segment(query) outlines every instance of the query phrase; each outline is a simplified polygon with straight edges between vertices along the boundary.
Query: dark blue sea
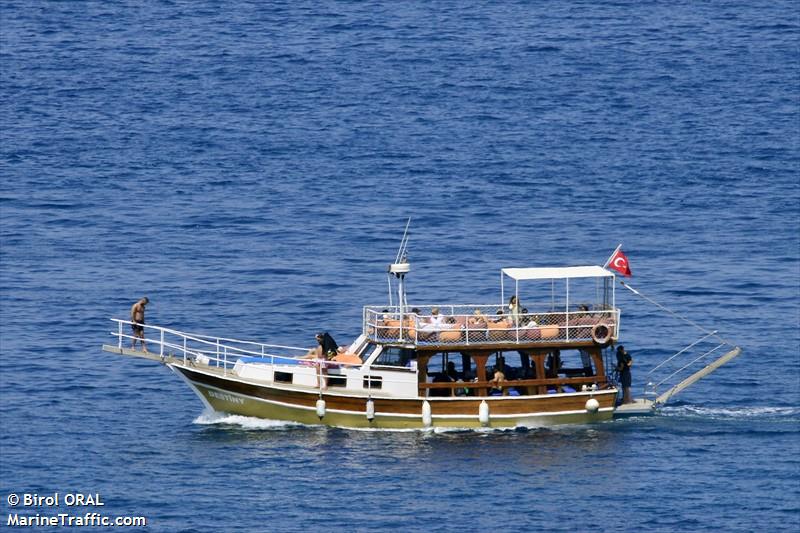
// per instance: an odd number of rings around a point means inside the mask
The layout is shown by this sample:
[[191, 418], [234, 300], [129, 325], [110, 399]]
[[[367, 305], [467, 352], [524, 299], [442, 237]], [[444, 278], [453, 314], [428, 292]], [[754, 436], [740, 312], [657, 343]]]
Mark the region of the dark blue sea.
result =
[[[9, 514], [147, 516], [149, 531], [798, 531], [800, 527], [800, 11], [793, 1], [626, 2], [406, 2], [6, 1], [0, 5], [0, 520], [5, 528]], [[743, 348], [743, 355], [675, 398], [656, 416], [593, 425], [499, 431], [377, 432], [305, 427], [209, 413], [179, 378], [158, 364], [111, 355], [99, 349], [136, 299], [148, 295], [147, 322], [200, 333], [305, 346], [321, 328], [346, 341], [359, 334], [362, 305], [387, 303], [386, 267], [395, 257], [407, 218], [411, 217], [409, 302], [497, 302], [501, 267], [602, 264], [619, 242], [630, 260], [634, 288]], [[634, 359], [634, 393], [640, 397], [648, 369], [699, 337], [698, 331], [620, 287], [621, 337]], [[99, 493], [105, 507], [11, 507], [9, 494]]]

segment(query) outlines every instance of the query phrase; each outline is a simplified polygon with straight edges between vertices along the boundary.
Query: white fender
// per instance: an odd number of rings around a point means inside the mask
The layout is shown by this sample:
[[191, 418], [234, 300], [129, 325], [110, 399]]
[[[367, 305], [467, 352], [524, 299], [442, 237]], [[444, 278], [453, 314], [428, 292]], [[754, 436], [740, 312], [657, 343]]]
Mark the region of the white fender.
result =
[[593, 398], [591, 398], [586, 401], [585, 408], [588, 413], [597, 413], [599, 409], [600, 405], [597, 399]]
[[316, 412], [317, 416], [321, 419], [325, 416], [326, 408], [326, 401], [321, 398], [317, 400], [316, 405]]
[[374, 401], [370, 398], [369, 398], [366, 403], [366, 418], [371, 422], [375, 417], [375, 408]]
[[484, 399], [479, 406], [479, 420], [482, 426], [488, 426], [490, 417], [489, 416], [489, 406]]
[[422, 405], [422, 419], [424, 427], [432, 427], [432, 414], [431, 407], [428, 401], [425, 400]]

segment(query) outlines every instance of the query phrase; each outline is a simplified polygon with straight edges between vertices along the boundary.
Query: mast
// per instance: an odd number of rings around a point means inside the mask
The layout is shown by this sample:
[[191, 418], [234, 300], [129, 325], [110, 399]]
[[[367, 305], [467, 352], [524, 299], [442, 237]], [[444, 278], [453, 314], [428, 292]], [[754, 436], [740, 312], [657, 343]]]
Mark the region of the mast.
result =
[[409, 216], [404, 232], [398, 252], [396, 256], [395, 262], [389, 265], [389, 273], [394, 275], [398, 280], [398, 303], [400, 327], [399, 330], [399, 340], [404, 340], [404, 322], [405, 308], [407, 305], [405, 282], [405, 276], [410, 270], [410, 264], [408, 261], [407, 249], [409, 236], [408, 232], [411, 219]]

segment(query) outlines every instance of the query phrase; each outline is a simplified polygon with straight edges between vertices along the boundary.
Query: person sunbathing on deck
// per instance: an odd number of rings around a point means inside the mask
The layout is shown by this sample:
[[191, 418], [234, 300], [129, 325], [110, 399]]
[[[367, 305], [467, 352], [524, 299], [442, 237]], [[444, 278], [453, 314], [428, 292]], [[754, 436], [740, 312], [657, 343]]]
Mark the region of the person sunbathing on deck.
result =
[[423, 318], [419, 320], [420, 324], [419, 330], [429, 332], [437, 331], [441, 330], [444, 323], [444, 317], [440, 315], [440, 311], [438, 307], [433, 307], [431, 310], [431, 315], [427, 318]]
[[[454, 316], [441, 316], [438, 306], [431, 309], [431, 316], [426, 319], [419, 319], [419, 339], [424, 340], [429, 340], [434, 339], [437, 333], [447, 332], [453, 330], [458, 330], [462, 328]], [[447, 337], [445, 340], [450, 343], [456, 339]]]
[[468, 324], [471, 329], [486, 329], [487, 327], [486, 316], [482, 313], [480, 309], [475, 309], [473, 316], [469, 317]]

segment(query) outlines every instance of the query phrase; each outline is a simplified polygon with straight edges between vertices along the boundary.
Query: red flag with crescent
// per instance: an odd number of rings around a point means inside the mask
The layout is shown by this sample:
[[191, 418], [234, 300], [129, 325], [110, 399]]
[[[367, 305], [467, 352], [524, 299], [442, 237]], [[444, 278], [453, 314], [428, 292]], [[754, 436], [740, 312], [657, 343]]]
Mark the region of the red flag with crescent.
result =
[[622, 252], [621, 248], [618, 248], [611, 257], [608, 262], [608, 267], [618, 272], [627, 277], [631, 277], [632, 275], [628, 259], [624, 253]]

